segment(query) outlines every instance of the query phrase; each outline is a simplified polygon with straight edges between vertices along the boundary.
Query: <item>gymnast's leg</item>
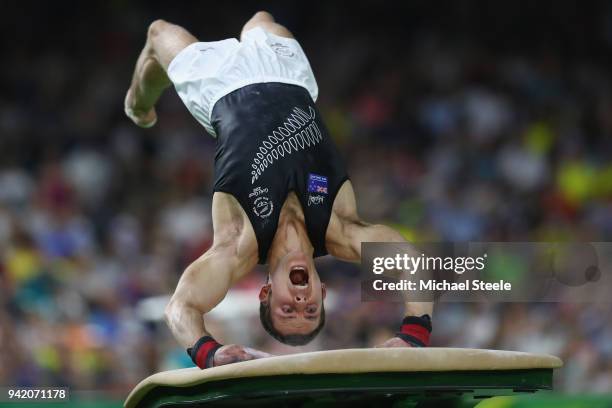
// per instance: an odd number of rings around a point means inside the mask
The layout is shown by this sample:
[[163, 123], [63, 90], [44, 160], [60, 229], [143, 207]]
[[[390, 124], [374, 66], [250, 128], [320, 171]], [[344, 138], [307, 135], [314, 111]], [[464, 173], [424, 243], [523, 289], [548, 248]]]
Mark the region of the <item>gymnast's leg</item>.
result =
[[276, 35], [283, 37], [290, 38], [294, 38], [291, 32], [287, 28], [280, 24], [275, 21], [273, 16], [269, 13], [265, 11], [259, 11], [245, 24], [242, 30], [241, 35], [241, 40], [243, 39], [244, 33], [256, 27], [260, 27], [269, 32]]
[[140, 127], [150, 127], [154, 125], [157, 119], [154, 106], [163, 92], [171, 83], [166, 73], [169, 64], [179, 52], [192, 43], [199, 41], [195, 37], [182, 27], [167, 22], [163, 20], [156, 20], [149, 27], [145, 45], [137, 61], [131, 84], [125, 99], [125, 113]]

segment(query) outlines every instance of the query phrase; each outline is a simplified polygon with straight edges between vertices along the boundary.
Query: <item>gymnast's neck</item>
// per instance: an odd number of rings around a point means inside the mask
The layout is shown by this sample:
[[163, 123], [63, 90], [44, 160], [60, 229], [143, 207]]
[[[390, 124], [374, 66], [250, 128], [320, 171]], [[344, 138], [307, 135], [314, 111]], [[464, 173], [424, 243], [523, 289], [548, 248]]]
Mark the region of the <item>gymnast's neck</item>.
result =
[[290, 193], [281, 210], [278, 226], [268, 254], [268, 262], [271, 269], [275, 268], [279, 260], [289, 253], [296, 251], [300, 251], [312, 258], [314, 249], [309, 238], [305, 224], [304, 215], [299, 202], [294, 193]]

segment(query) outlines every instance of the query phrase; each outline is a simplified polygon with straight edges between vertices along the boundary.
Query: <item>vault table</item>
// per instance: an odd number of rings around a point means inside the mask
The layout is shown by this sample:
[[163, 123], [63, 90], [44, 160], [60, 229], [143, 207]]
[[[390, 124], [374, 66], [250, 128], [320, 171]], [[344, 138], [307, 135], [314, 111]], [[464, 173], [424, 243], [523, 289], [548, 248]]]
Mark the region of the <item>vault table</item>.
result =
[[192, 368], [157, 373], [147, 378], [136, 386], [125, 401], [125, 408], [182, 407], [190, 406], [205, 407], [364, 407], [369, 406], [424, 407], [434, 406], [467, 407], [474, 406], [484, 399], [494, 396], [534, 392], [552, 389], [553, 369], [561, 367], [561, 360], [552, 356], [508, 351], [446, 348], [378, 348], [335, 350], [288, 355], [244, 362], [203, 370]]

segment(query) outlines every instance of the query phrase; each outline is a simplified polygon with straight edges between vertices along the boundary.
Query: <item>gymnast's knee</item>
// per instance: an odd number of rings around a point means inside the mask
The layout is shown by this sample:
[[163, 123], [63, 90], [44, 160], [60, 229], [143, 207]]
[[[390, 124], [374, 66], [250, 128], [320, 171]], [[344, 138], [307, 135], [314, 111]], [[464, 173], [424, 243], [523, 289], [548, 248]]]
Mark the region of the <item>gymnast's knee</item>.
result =
[[149, 38], [154, 38], [160, 36], [168, 27], [172, 25], [172, 24], [162, 19], [157, 19], [150, 24], [147, 31], [148, 37]]
[[260, 27], [269, 32], [279, 36], [289, 38], [293, 38], [292, 34], [287, 28], [282, 25], [277, 23], [271, 13], [264, 11], [258, 11], [251, 18], [243, 27], [241, 33], [241, 37], [246, 32], [256, 27]]
[[275, 20], [272, 14], [266, 11], [257, 11], [249, 21], [250, 22], [275, 22]]

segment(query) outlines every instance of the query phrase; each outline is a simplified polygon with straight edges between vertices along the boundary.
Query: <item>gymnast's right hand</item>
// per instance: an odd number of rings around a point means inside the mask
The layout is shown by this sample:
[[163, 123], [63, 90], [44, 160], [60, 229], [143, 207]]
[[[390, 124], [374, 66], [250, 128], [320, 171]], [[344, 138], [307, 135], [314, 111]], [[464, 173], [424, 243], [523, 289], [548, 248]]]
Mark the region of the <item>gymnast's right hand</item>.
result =
[[214, 367], [239, 362], [268, 357], [273, 355], [255, 349], [235, 344], [231, 344], [229, 345], [224, 345], [217, 350], [214, 355]]
[[187, 348], [187, 353], [191, 358], [195, 365], [203, 369], [229, 364], [233, 363], [261, 358], [270, 357], [270, 354], [250, 348], [235, 344], [223, 345], [219, 343], [209, 335], [205, 335], [198, 340], [193, 347]]
[[378, 347], [428, 347], [430, 342], [430, 335], [432, 330], [431, 317], [426, 314], [421, 316], [406, 316], [403, 320], [399, 332], [395, 334], [395, 336], [382, 344], [375, 346]]

